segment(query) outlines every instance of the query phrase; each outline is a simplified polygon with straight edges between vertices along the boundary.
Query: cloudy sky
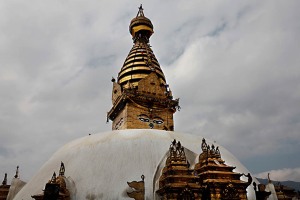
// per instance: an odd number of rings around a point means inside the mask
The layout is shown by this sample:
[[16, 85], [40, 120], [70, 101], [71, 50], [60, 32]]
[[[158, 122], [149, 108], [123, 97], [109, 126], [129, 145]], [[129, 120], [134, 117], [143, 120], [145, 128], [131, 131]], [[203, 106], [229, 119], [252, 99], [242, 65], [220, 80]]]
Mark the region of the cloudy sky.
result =
[[20, 165], [21, 178], [27, 181], [55, 151], [68, 141], [87, 135], [111, 130], [111, 123], [106, 124], [106, 112], [111, 108], [111, 76], [116, 77], [132, 45], [131, 37], [128, 31], [129, 22], [136, 15], [139, 4], [143, 3], [145, 15], [153, 21], [155, 33], [150, 42], [165, 74], [174, 96], [180, 98], [181, 111], [175, 114], [175, 129], [215, 140], [234, 154], [254, 174], [259, 174], [265, 178], [263, 172], [272, 171], [271, 178], [281, 180], [291, 180], [300, 181], [300, 44], [300, 1], [284, 1], [213, 1], [209, 0], [197, 1], [169, 0], [161, 1], [157, 0], [147, 1], [126, 0], [122, 1], [96, 0], [85, 1], [81, 0], [28, 0], [1, 0], [0, 5], [0, 178], [7, 172], [10, 180], [14, 174], [15, 166]]

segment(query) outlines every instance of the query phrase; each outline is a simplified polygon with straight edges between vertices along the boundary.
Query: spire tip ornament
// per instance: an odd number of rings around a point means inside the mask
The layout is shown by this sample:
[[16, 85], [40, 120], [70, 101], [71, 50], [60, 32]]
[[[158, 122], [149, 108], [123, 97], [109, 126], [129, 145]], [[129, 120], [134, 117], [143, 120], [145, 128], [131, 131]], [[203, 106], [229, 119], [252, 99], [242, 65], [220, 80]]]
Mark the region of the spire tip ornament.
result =
[[142, 6], [142, 5], [141, 3], [139, 9], [138, 7], [139, 10], [136, 17], [141, 16], [145, 17], [144, 16], [143, 10], [144, 10]]
[[142, 4], [141, 4], [139, 8], [138, 12], [135, 18], [132, 19], [129, 27], [129, 31], [132, 36], [134, 43], [135, 43], [140, 40], [144, 40], [147, 44], [149, 41], [150, 36], [153, 34], [153, 25], [150, 19], [146, 18], [144, 14]]

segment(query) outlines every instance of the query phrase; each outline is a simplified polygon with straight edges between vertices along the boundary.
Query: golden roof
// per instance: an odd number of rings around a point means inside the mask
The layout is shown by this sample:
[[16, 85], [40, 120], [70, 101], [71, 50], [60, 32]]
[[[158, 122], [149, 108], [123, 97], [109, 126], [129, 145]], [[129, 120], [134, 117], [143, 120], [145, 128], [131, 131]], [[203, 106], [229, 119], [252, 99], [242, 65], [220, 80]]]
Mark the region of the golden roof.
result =
[[132, 35], [134, 44], [127, 57], [118, 75], [118, 83], [124, 88], [137, 87], [139, 81], [149, 75], [153, 70], [157, 74], [160, 79], [162, 84], [166, 84], [165, 77], [155, 56], [149, 44], [149, 39], [153, 31], [153, 26], [150, 20], [144, 16], [143, 9], [141, 5], [136, 17], [132, 19], [129, 28], [131, 35]]

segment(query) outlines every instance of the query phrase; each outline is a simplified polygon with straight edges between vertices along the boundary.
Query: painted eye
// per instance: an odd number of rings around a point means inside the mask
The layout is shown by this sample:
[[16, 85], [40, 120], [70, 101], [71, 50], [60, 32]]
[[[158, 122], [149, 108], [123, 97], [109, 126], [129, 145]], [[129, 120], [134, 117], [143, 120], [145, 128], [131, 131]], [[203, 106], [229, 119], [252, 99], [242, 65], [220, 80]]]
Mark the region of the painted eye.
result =
[[149, 119], [141, 117], [139, 117], [139, 120], [143, 122], [149, 122]]
[[163, 120], [160, 120], [156, 119], [158, 120], [153, 120], [153, 123], [159, 124], [157, 125], [163, 124]]

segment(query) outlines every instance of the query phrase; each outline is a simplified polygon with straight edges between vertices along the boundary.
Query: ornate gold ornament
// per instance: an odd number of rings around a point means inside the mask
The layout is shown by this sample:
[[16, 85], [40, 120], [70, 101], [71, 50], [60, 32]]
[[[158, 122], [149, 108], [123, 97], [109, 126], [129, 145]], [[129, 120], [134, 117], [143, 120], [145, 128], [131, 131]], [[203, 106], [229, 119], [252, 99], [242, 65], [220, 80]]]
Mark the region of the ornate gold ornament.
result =
[[[159, 188], [157, 192], [161, 197], [161, 199], [178, 199], [219, 200], [247, 200], [247, 193], [246, 188], [252, 183], [252, 178], [250, 174], [242, 174], [233, 171], [234, 167], [226, 165], [224, 160], [222, 160], [220, 150], [212, 144], [211, 147], [207, 144], [204, 138], [203, 138], [201, 146], [202, 152], [199, 156], [199, 162], [195, 165], [194, 169], [190, 169], [189, 161], [187, 159], [185, 155], [184, 148], [181, 143], [174, 140], [170, 146], [169, 150], [169, 154], [166, 160], [166, 164], [162, 171], [159, 181]], [[248, 182], [240, 181], [240, 176], [244, 175], [248, 177]]]
[[66, 182], [65, 180], [66, 178], [64, 174], [65, 172], [65, 167], [63, 162], [61, 162], [61, 165], [59, 171], [59, 176], [57, 177], [55, 171], [53, 174], [51, 179], [46, 183], [44, 192], [41, 194], [33, 195], [32, 198], [36, 200], [54, 199], [63, 200], [70, 200], [70, 193], [66, 186]]

